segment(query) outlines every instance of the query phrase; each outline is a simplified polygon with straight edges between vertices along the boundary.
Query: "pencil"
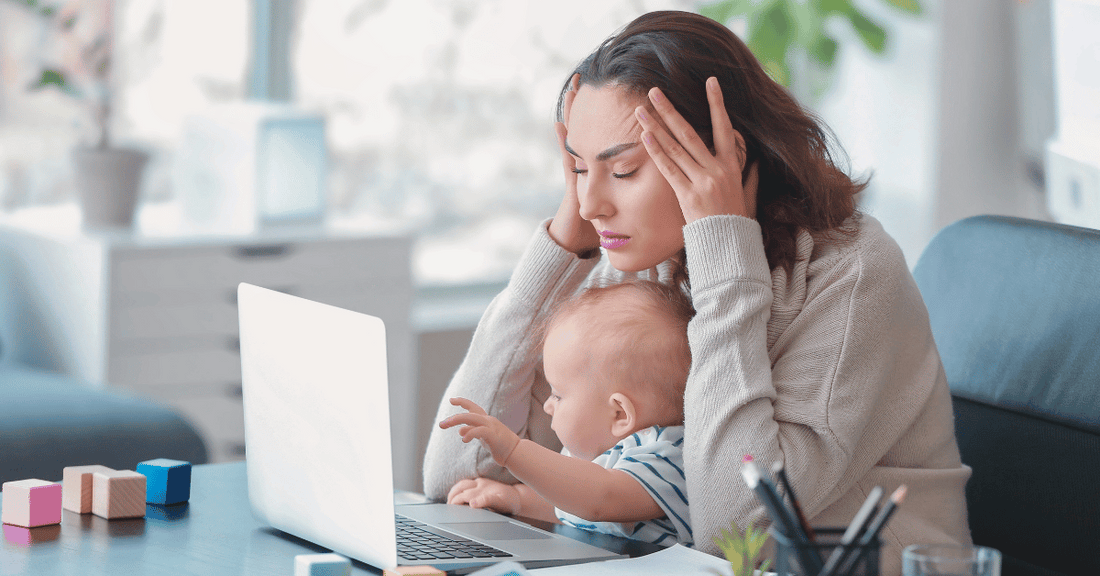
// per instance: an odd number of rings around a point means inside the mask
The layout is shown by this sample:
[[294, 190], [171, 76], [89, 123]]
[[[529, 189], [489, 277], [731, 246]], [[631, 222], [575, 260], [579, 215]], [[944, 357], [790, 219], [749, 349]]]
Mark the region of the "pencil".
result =
[[891, 495], [887, 503], [870, 523], [860, 539], [858, 545], [859, 549], [843, 565], [837, 573], [844, 574], [859, 563], [868, 550], [870, 546], [880, 534], [898, 506], [903, 502], [907, 492], [907, 485], [900, 485]]
[[809, 542], [814, 542], [816, 538], [813, 530], [805, 516], [791, 484], [786, 474], [784, 465], [782, 461], [776, 461], [771, 468], [773, 472], [783, 486], [785, 491], [791, 502], [791, 505], [804, 532]]
[[823, 569], [819, 572], [819, 576], [831, 576], [835, 574], [839, 574], [838, 569], [847, 556], [852, 546], [871, 520], [883, 492], [881, 488], [877, 486], [872, 489], [842, 536], [840, 544], [835, 547], [827, 560]]

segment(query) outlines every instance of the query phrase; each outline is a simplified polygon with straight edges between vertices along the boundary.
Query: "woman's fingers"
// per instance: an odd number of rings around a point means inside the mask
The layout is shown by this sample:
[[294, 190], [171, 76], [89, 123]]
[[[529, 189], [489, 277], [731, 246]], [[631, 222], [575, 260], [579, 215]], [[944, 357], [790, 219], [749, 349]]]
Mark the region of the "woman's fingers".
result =
[[715, 155], [721, 158], [736, 158], [740, 169], [744, 169], [744, 145], [740, 134], [734, 129], [724, 106], [724, 100], [719, 83], [715, 77], [709, 77], [706, 83], [706, 88], [711, 118]]
[[666, 152], [665, 145], [678, 149], [678, 154], [686, 157], [686, 152], [669, 136], [662, 131], [655, 133], [646, 129], [642, 134], [643, 144], [654, 163], [662, 174], [677, 193], [690, 188], [692, 182], [680, 167], [680, 163]]
[[563, 117], [565, 124], [567, 125], [569, 121], [571, 107], [574, 99], [579, 88], [579, 83], [580, 73], [573, 75], [570, 80], [570, 87], [564, 96]]
[[[667, 127], [673, 138], [679, 143], [694, 162], [703, 167], [708, 167], [714, 164], [712, 154], [695, 130], [680, 114], [664, 95], [659, 88], [654, 87], [649, 92], [649, 98], [660, 119]], [[646, 129], [654, 132], [665, 131], [658, 125], [653, 128], [646, 127]], [[690, 174], [694, 171], [692, 166], [682, 166], [680, 167]]]

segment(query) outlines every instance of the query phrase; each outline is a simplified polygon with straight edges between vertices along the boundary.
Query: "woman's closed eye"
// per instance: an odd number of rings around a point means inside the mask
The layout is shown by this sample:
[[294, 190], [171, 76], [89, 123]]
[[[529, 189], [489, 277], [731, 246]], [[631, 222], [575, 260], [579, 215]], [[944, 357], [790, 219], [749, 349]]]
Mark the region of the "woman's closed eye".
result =
[[[634, 175], [638, 172], [638, 169], [634, 169], [629, 172], [623, 173], [617, 172], [613, 172], [612, 176], [619, 179], [628, 178]], [[579, 175], [586, 175], [589, 171], [586, 169], [572, 168], [572, 172]]]

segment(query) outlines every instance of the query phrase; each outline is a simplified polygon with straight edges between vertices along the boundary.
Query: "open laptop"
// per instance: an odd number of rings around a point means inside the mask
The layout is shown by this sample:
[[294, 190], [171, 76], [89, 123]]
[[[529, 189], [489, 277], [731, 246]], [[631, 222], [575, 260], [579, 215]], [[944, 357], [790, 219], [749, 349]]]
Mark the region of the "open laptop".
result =
[[[527, 525], [491, 511], [444, 504], [394, 505], [385, 332], [383, 322], [377, 318], [242, 283], [238, 290], [243, 396], [249, 497], [255, 517], [276, 528], [379, 568], [428, 564], [455, 574], [472, 571], [489, 563], [510, 560], [532, 568], [616, 558], [621, 555]], [[421, 530], [419, 536], [404, 536], [409, 531]], [[422, 553], [413, 548], [418, 542], [426, 549]], [[458, 553], [458, 558], [439, 557]]]

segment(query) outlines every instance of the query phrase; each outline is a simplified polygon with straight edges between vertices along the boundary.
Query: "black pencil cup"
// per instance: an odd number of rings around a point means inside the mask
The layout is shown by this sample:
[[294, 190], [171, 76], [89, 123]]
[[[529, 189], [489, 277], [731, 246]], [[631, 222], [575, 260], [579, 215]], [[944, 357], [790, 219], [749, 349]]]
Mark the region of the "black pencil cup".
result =
[[803, 566], [803, 560], [810, 554], [816, 554], [826, 564], [834, 553], [843, 552], [844, 560], [837, 565], [838, 569], [832, 572], [832, 576], [878, 576], [881, 540], [877, 538], [866, 546], [854, 544], [844, 549], [840, 544], [845, 528], [815, 528], [815, 538], [813, 543], [796, 542], [772, 529], [768, 530], [776, 543], [776, 560], [773, 568], [778, 576], [818, 576], [818, 572], [812, 571]]

